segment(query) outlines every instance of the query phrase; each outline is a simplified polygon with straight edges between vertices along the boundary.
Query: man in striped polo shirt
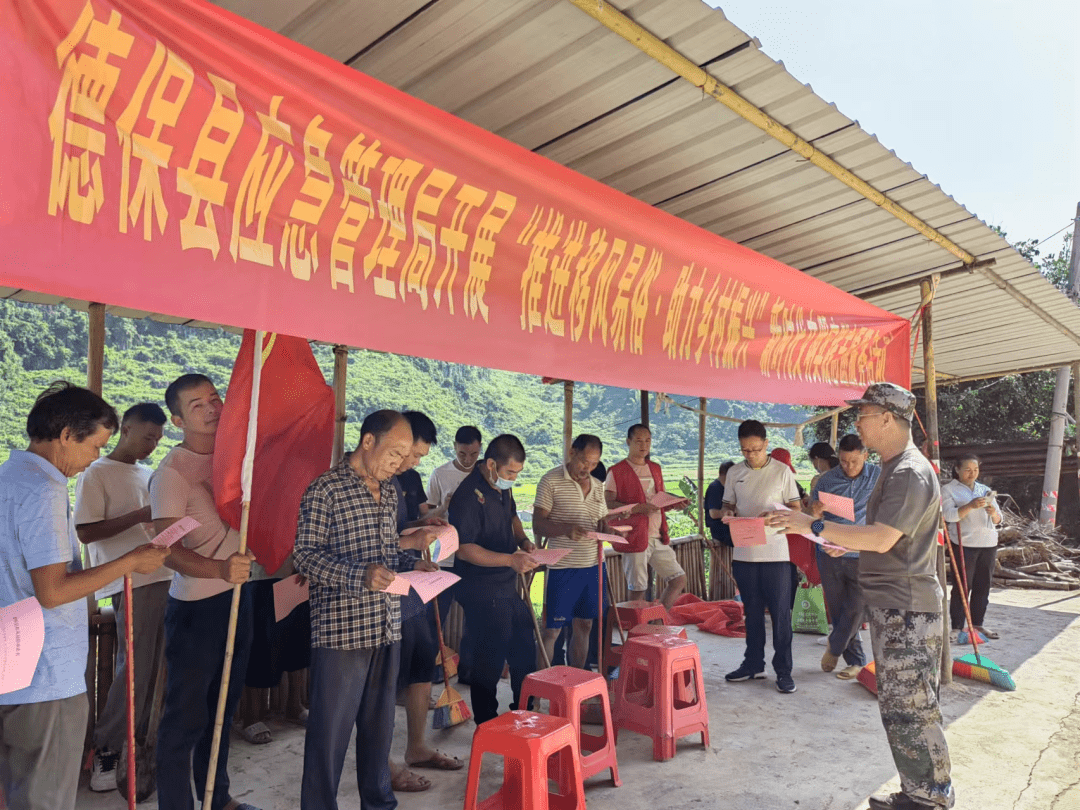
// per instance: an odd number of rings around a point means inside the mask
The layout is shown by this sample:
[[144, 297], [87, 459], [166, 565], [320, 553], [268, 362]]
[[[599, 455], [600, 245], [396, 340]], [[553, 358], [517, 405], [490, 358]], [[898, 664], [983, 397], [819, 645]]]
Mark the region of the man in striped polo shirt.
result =
[[583, 434], [574, 439], [567, 462], [547, 472], [538, 484], [533, 517], [534, 531], [548, 538], [549, 548], [569, 548], [571, 552], [547, 570], [546, 627], [541, 635], [550, 660], [560, 630], [573, 621], [573, 640], [569, 656], [572, 666], [583, 668], [587, 657], [592, 621], [598, 618], [599, 586], [596, 541], [586, 536], [587, 532], [597, 530], [607, 512], [603, 488], [591, 474], [599, 462], [602, 452], [602, 441], [594, 435]]

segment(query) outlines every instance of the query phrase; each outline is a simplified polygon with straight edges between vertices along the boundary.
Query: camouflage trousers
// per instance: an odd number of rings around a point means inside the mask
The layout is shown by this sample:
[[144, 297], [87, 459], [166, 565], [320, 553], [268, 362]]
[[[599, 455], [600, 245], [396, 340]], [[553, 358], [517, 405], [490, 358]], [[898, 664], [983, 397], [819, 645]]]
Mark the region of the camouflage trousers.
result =
[[943, 615], [939, 612], [916, 612], [870, 607], [869, 613], [881, 718], [900, 778], [902, 792], [916, 801], [951, 809], [955, 800], [950, 774], [951, 766], [938, 699], [942, 644]]

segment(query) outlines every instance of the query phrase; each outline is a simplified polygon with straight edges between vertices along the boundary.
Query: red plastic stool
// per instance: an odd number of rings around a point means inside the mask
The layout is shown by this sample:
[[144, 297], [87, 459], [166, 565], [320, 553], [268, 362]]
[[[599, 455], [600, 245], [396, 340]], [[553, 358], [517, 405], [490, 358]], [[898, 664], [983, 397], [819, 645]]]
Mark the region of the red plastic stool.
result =
[[[556, 666], [528, 675], [524, 680], [521, 692], [521, 705], [526, 705], [530, 696], [550, 701], [550, 714], [568, 719], [578, 735], [582, 776], [586, 779], [609, 768], [614, 786], [620, 786], [612, 720], [606, 682], [600, 675], [572, 667]], [[604, 730], [600, 737], [582, 732], [581, 706], [588, 698], [601, 698]], [[565, 767], [560, 767], [560, 787], [565, 794], [569, 773]], [[560, 766], [566, 763], [561, 757]]]
[[657, 619], [663, 624], [667, 618], [667, 611], [663, 604], [656, 604], [642, 600], [634, 600], [616, 604], [616, 614], [619, 622], [623, 629], [629, 629], [641, 624], [646, 624]]
[[[473, 736], [464, 805], [465, 810], [586, 810], [577, 736], [571, 723], [563, 718], [519, 710], [508, 712], [478, 726]], [[477, 801], [483, 753], [490, 753], [504, 757], [504, 782], [497, 792], [482, 801]], [[569, 792], [565, 795], [550, 793], [548, 786], [550, 758], [568, 754]]]
[[684, 627], [672, 625], [639, 624], [629, 630], [628, 636], [631, 638], [639, 636], [643, 636], [654, 635], [662, 637], [678, 637], [684, 639], [688, 639], [688, 635]]
[[[703, 746], [709, 747], [709, 720], [699, 653], [696, 643], [681, 638], [651, 635], [635, 637], [627, 640], [620, 669], [613, 712], [616, 735], [621, 728], [652, 737], [654, 760], [663, 761], [675, 756], [676, 741], [681, 737], [700, 732]], [[692, 686], [684, 690], [680, 688], [687, 673], [692, 678]]]

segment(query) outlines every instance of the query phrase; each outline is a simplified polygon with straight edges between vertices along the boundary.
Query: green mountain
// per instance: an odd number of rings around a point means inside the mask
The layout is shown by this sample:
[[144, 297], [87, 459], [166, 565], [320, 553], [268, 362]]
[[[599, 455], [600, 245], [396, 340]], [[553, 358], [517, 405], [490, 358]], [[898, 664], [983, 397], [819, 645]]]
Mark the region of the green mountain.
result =
[[[350, 352], [348, 373], [346, 447], [355, 446], [362, 416], [377, 408], [422, 409], [436, 422], [441, 439], [421, 468], [422, 475], [452, 456], [452, 436], [460, 425], [475, 424], [487, 439], [506, 431], [520, 436], [529, 454], [522, 481], [533, 482], [560, 461], [562, 446], [563, 386], [543, 384], [539, 377], [425, 359], [357, 350]], [[13, 448], [26, 447], [25, 418], [37, 394], [54, 379], [86, 384], [87, 315], [64, 306], [44, 306], [0, 300], [0, 372], [5, 392], [0, 402], [0, 460]], [[120, 412], [140, 400], [162, 403], [166, 386], [181, 373], [200, 372], [212, 377], [224, 396], [241, 337], [223, 330], [201, 329], [107, 316], [103, 394]], [[626, 429], [640, 419], [639, 392], [590, 384], [575, 386], [574, 431], [597, 433], [605, 443], [604, 461], [609, 464], [623, 456]], [[667, 479], [684, 473], [696, 478], [698, 434], [697, 415], [675, 407], [651, 414], [654, 457], [665, 466]], [[708, 410], [733, 417], [788, 422], [806, 418], [809, 408], [711, 400]], [[707, 481], [721, 461], [739, 456], [735, 424], [708, 418], [706, 440]], [[329, 381], [333, 370], [332, 347], [316, 344], [314, 352]], [[154, 462], [181, 437], [169, 424]], [[773, 446], [792, 447], [793, 431], [773, 433]], [[809, 475], [805, 454], [794, 450], [797, 465]], [[697, 399], [682, 397], [678, 400], [697, 407]]]

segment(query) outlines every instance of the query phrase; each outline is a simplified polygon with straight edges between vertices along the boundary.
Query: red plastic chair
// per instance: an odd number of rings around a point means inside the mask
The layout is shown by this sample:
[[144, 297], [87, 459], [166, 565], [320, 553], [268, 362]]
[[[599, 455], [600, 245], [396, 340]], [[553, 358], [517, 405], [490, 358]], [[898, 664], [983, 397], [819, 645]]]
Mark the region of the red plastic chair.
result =
[[645, 624], [657, 620], [661, 623], [665, 623], [667, 616], [667, 611], [663, 604], [640, 600], [616, 603], [616, 614], [619, 622], [623, 629], [629, 629], [641, 624]]
[[[610, 770], [612, 781], [615, 787], [621, 786], [618, 772], [613, 725], [606, 683], [600, 675], [572, 667], [557, 666], [527, 675], [522, 686], [521, 705], [527, 705], [529, 696], [549, 700], [551, 715], [566, 718], [573, 726], [579, 742], [582, 778], [588, 778], [605, 770]], [[604, 729], [600, 736], [583, 733], [581, 720], [582, 706], [587, 699], [599, 697], [601, 701]], [[561, 791], [568, 792], [569, 773], [564, 758], [560, 758], [559, 782]]]
[[[586, 810], [577, 737], [571, 723], [564, 718], [524, 711], [512, 711], [479, 725], [473, 737], [464, 805], [464, 810]], [[483, 753], [490, 753], [504, 757], [504, 782], [497, 792], [481, 801], [478, 794]], [[552, 756], [568, 757], [569, 791], [563, 795], [550, 792], [548, 786], [550, 762]]]
[[709, 720], [699, 653], [696, 643], [676, 637], [649, 635], [628, 639], [622, 658], [613, 713], [616, 735], [621, 728], [652, 737], [654, 759], [661, 762], [675, 756], [677, 738], [700, 732], [703, 746], [709, 747]]
[[640, 636], [656, 635], [662, 637], [678, 637], [684, 639], [688, 639], [688, 634], [682, 626], [668, 625], [641, 624], [634, 627], [629, 630], [628, 637], [632, 638]]

